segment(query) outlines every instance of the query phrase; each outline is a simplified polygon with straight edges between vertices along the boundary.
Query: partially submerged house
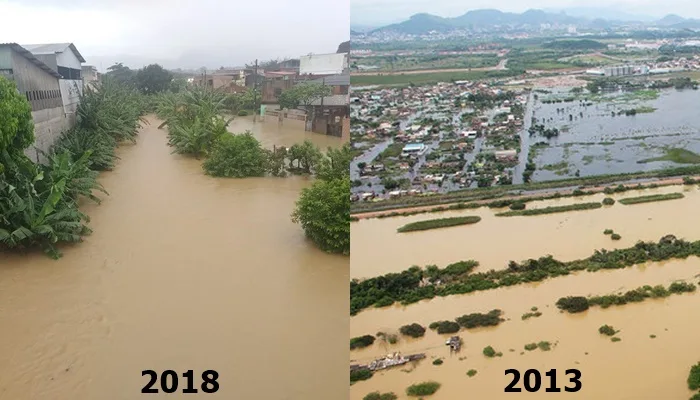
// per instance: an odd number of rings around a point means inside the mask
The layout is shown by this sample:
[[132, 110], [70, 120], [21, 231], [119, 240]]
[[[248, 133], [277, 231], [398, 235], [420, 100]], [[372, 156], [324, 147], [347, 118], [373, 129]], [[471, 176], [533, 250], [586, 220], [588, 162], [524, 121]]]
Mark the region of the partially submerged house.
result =
[[342, 137], [349, 137], [349, 105], [350, 99], [349, 95], [350, 79], [349, 73], [326, 76], [310, 82], [313, 83], [331, 87], [331, 94], [318, 99], [311, 103], [308, 111], [310, 116], [307, 122], [307, 128], [313, 132]]

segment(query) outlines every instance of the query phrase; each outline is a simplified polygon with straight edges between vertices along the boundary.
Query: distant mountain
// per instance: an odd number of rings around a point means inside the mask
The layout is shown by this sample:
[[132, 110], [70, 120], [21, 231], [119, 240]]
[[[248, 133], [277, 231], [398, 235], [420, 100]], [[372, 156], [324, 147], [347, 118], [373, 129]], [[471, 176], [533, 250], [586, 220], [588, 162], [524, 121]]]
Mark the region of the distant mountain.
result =
[[368, 32], [373, 30], [377, 28], [377, 26], [366, 25], [358, 24], [351, 24], [350, 28], [351, 32], [355, 32], [356, 34]]
[[[472, 10], [458, 17], [447, 18], [425, 13], [415, 14], [405, 21], [378, 28], [371, 32], [386, 31], [408, 34], [424, 34], [432, 31], [445, 32], [457, 29], [485, 30], [503, 27], [521, 28], [530, 27], [537, 27], [543, 24], [571, 25], [601, 29], [609, 29], [632, 22], [674, 29], [700, 29], [700, 20], [688, 19], [672, 14], [655, 21], [650, 17], [615, 11], [610, 9], [586, 8], [564, 10], [555, 13], [537, 9], [528, 10], [522, 13], [503, 12], [495, 9], [484, 9]], [[567, 14], [572, 10], [574, 15]]]
[[595, 19], [604, 19], [609, 21], [646, 22], [654, 21], [657, 18], [647, 15], [637, 14], [619, 10], [618, 9], [599, 7], [571, 7], [573, 8], [553, 9], [545, 9], [544, 11], [551, 13], [562, 13], [574, 17], [594, 20]]
[[462, 28], [481, 29], [506, 25], [516, 26], [529, 25], [534, 26], [542, 24], [572, 24], [580, 22], [580, 19], [563, 14], [557, 14], [547, 13], [541, 10], [529, 10], [520, 14], [500, 11], [493, 9], [482, 9], [469, 11], [463, 15], [452, 18], [446, 18], [424, 13], [413, 15], [406, 21], [376, 29], [383, 31], [394, 31], [403, 33], [420, 34], [432, 31], [444, 31]]
[[669, 26], [678, 24], [682, 23], [686, 21], [685, 18], [682, 17], [675, 14], [669, 14], [662, 18], [655, 23], [658, 25], [665, 26]]

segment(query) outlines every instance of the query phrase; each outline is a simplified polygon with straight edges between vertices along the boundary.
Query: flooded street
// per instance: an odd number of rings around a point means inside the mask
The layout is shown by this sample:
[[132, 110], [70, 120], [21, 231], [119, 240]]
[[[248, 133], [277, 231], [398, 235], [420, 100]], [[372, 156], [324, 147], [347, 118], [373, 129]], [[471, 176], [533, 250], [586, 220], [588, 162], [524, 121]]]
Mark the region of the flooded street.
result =
[[[452, 262], [473, 259], [479, 262], [478, 271], [505, 268], [510, 260], [518, 261], [550, 254], [563, 262], [590, 256], [595, 249], [627, 248], [640, 240], [656, 240], [668, 233], [690, 240], [700, 239], [700, 231], [695, 220], [686, 217], [694, 214], [700, 199], [700, 190], [695, 186], [670, 186], [640, 191], [629, 191], [608, 196], [602, 193], [581, 197], [572, 197], [528, 203], [528, 209], [576, 203], [599, 201], [606, 197], [621, 198], [664, 193], [683, 192], [686, 196], [682, 199], [631, 205], [616, 204], [602, 209], [520, 217], [495, 217], [496, 213], [504, 210], [484, 207], [478, 209], [420, 214], [412, 216], [361, 220], [351, 224], [351, 241], [353, 249], [351, 278], [363, 278], [403, 271], [414, 265], [423, 266], [433, 264], [443, 267]], [[410, 222], [466, 215], [478, 215], [483, 219], [477, 224], [407, 233], [397, 233], [396, 229]], [[609, 228], [623, 236], [620, 241], [613, 241], [602, 232]], [[381, 252], [376, 246], [381, 242]]]
[[[165, 130], [156, 129], [160, 122], [151, 117], [135, 145], [126, 145], [119, 149], [120, 160], [114, 171], [101, 174], [100, 181], [109, 192], [101, 205], [86, 205], [83, 209], [91, 218], [92, 235], [82, 244], [62, 248], [65, 257], [55, 262], [41, 254], [0, 254], [0, 399], [17, 400], [136, 399], [149, 378], [141, 376], [141, 370], [175, 370], [184, 386], [183, 372], [193, 369], [197, 388], [204, 370], [217, 370], [221, 390], [207, 396], [213, 399], [339, 399], [347, 396], [348, 290], [348, 257], [325, 254], [304, 238], [303, 230], [289, 219], [300, 190], [311, 183], [306, 177], [280, 178], [218, 179], [205, 176], [198, 161], [169, 153]], [[294, 144], [308, 137], [322, 148], [341, 145], [341, 139], [290, 129], [279, 131], [276, 124], [251, 126], [252, 120], [236, 118], [229, 130], [236, 132], [251, 129], [265, 147]], [[190, 398], [179, 390], [167, 398]]]
[[[406, 355], [425, 352], [428, 359], [376, 373], [372, 378], [351, 385], [351, 400], [360, 400], [371, 391], [394, 392], [402, 399], [407, 399], [406, 388], [413, 384], [431, 380], [441, 383], [441, 388], [429, 399], [448, 400], [461, 398], [502, 399], [513, 397], [503, 389], [513, 380], [503, 372], [513, 367], [523, 373], [530, 368], [540, 370], [543, 389], [550, 384], [544, 373], [556, 368], [558, 388], [573, 387], [564, 370], [575, 368], [581, 371], [582, 391], [564, 395], [573, 399], [682, 399], [691, 397], [686, 382], [690, 366], [696, 363], [700, 347], [696, 332], [700, 329], [700, 292], [678, 295], [605, 309], [596, 307], [579, 314], [561, 313], [554, 304], [560, 297], [600, 295], [627, 291], [645, 285], [668, 285], [675, 280], [700, 283], [700, 259], [691, 257], [687, 259], [643, 264], [624, 269], [577, 273], [540, 282], [427, 300], [406, 306], [398, 305], [361, 311], [350, 322], [351, 337], [382, 332], [397, 334], [402, 325], [418, 323], [426, 327], [434, 321], [452, 320], [465, 314], [501, 309], [505, 320], [499, 326], [459, 331], [465, 344], [460, 353], [451, 355], [445, 341], [451, 335], [439, 335], [429, 329], [423, 338], [415, 339], [400, 336], [398, 343], [391, 345], [381, 339], [366, 349], [351, 351], [350, 361], [362, 364], [396, 351]], [[689, 220], [700, 200], [700, 192], [696, 185], [624, 192], [609, 197], [618, 198], [683, 191], [685, 199], [625, 206], [619, 203], [603, 209], [526, 217], [494, 217], [495, 210], [486, 208], [394, 218], [361, 220], [352, 224], [353, 253], [351, 267], [351, 277], [367, 277], [401, 271], [413, 265], [436, 264], [441, 267], [459, 260], [474, 259], [480, 262], [479, 271], [505, 268], [508, 261], [551, 254], [562, 261], [590, 256], [594, 249], [632, 246], [639, 239], [656, 241], [668, 232], [692, 241], [700, 238], [697, 224]], [[473, 225], [401, 234], [396, 233], [397, 228], [409, 222], [457, 215], [480, 215], [483, 221]], [[606, 195], [598, 195], [527, 203], [529, 208], [602, 200]], [[622, 341], [615, 343], [597, 331], [604, 324], [613, 325]], [[524, 345], [548, 340], [553, 346], [551, 351], [525, 351]], [[553, 397], [543, 390], [532, 394], [524, 390], [522, 378], [516, 386], [522, 389], [519, 397], [536, 398]], [[602, 232], [606, 227], [622, 234], [622, 240], [614, 242]], [[503, 357], [487, 358], [481, 353], [486, 346], [492, 346]], [[542, 316], [523, 320], [522, 315], [531, 311], [531, 307], [537, 307]], [[445, 359], [442, 365], [431, 364], [436, 357]], [[473, 378], [466, 375], [471, 368], [478, 372]]]

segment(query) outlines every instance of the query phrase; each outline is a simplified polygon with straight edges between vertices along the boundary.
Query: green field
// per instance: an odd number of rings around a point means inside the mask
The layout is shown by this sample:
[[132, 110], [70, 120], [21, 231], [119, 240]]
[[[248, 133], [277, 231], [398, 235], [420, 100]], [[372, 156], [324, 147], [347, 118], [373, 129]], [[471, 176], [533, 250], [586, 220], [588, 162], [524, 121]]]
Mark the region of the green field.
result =
[[681, 193], [671, 193], [667, 194], [650, 195], [634, 197], [624, 198], [617, 201], [620, 203], [626, 205], [637, 204], [651, 202], [679, 199], [684, 198], [684, 195]]
[[475, 80], [505, 78], [519, 75], [524, 72], [517, 70], [515, 71], [511, 70], [495, 71], [468, 71], [446, 72], [423, 73], [407, 74], [385, 75], [359, 75], [351, 76], [351, 86], [381, 85], [391, 85], [428, 84], [440, 82], [446, 82], [462, 80]]
[[410, 223], [397, 229], [398, 232], [408, 232], [425, 230], [464, 225], [478, 223], [482, 218], [478, 216], [465, 216], [463, 217], [457, 217], [445, 218], [421, 221]]
[[638, 163], [646, 163], [658, 161], [669, 161], [674, 162], [680, 164], [700, 164], [700, 155], [688, 150], [680, 148], [670, 148], [665, 150], [666, 154], [662, 156], [658, 157], [651, 158], [638, 161]]

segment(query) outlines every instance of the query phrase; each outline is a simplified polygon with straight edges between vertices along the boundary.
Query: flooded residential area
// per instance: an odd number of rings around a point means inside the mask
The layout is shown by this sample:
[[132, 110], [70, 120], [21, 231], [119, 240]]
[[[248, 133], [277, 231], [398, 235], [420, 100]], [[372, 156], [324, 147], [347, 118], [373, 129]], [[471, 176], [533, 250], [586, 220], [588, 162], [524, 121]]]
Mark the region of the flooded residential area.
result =
[[[583, 17], [571, 25], [528, 25], [528, 14], [476, 9], [454, 18], [423, 14], [375, 31], [358, 32], [353, 35], [358, 88], [351, 99], [353, 158], [351, 165], [352, 192], [350, 320], [350, 400], [414, 399], [510, 399], [512, 390], [527, 398], [563, 397], [581, 399], [699, 399], [700, 345], [694, 334], [700, 323], [700, 231], [694, 217], [700, 200], [700, 124], [697, 113], [700, 52], [695, 40], [677, 36], [675, 30], [662, 28], [659, 37], [641, 39], [633, 29], [622, 25], [620, 38], [600, 30]], [[517, 38], [490, 17], [518, 21]], [[540, 11], [540, 17], [557, 22], [557, 16]]]
[[[6, 20], [33, 21], [43, 28], [29, 32], [9, 23], [0, 25], [0, 220], [0, 400], [129, 400], [154, 397], [182, 398], [194, 393], [214, 399], [339, 399], [347, 396], [346, 347], [349, 328], [349, 193], [348, 38], [347, 11], [321, 13], [323, 19], [298, 37], [290, 30], [287, 43], [276, 45], [262, 34], [240, 34], [256, 23], [251, 9], [205, 1], [195, 4], [185, 1], [172, 8], [157, 4], [115, 4], [93, 3], [70, 7], [0, 2], [0, 12]], [[246, 24], [212, 23], [212, 7], [222, 14], [246, 14]], [[85, 21], [111, 29], [59, 28], [63, 21]], [[282, 30], [289, 24], [280, 11], [264, 18]], [[176, 40], [161, 35], [174, 24], [182, 26]], [[257, 46], [247, 47], [236, 37], [256, 38]], [[167, 48], [168, 55], [152, 53], [154, 48]], [[293, 11], [284, 15], [297, 21]]]

